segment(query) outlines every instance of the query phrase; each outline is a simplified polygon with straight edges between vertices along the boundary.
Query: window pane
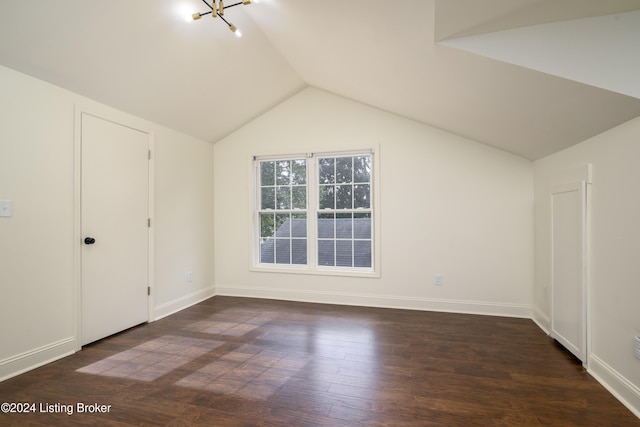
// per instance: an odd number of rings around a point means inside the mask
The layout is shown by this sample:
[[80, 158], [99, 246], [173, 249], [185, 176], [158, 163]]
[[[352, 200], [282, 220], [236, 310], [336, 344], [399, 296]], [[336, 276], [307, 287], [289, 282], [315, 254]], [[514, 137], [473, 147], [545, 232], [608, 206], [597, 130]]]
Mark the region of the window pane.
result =
[[[314, 174], [308, 175], [307, 158], [259, 161], [257, 172], [259, 176], [258, 194], [260, 198], [257, 224], [259, 261], [264, 264], [291, 265], [309, 265], [342, 268], [371, 268], [373, 247], [372, 176], [372, 154], [351, 156], [346, 154], [339, 157], [315, 156]], [[316, 260], [309, 260], [310, 247], [315, 254]], [[315, 242], [309, 240], [309, 229], [313, 232]], [[311, 218], [307, 209], [312, 209]], [[307, 184], [314, 187], [309, 191]]]
[[294, 185], [306, 185], [306, 160], [300, 159], [302, 160], [292, 160], [292, 176], [291, 183]]
[[291, 195], [290, 191], [291, 187], [287, 186], [279, 186], [276, 190], [276, 208], [282, 210], [287, 210], [291, 209]]
[[352, 157], [345, 157], [341, 158], [336, 158], [336, 183], [352, 183], [352, 171], [353, 167], [352, 166], [353, 162]]
[[336, 232], [336, 238], [345, 238], [352, 239], [353, 229], [352, 213], [337, 213], [336, 216], [336, 224], [335, 228]]
[[323, 185], [319, 187], [319, 209], [335, 209], [335, 190], [334, 186], [330, 185]]
[[292, 187], [292, 205], [293, 209], [306, 209], [306, 187], [302, 186]]
[[303, 265], [307, 264], [307, 239], [292, 239], [292, 264]]
[[270, 186], [275, 185], [275, 162], [260, 162], [260, 172], [261, 186]]
[[291, 236], [297, 238], [307, 238], [307, 219], [306, 214], [293, 214], [291, 221]]
[[336, 209], [352, 209], [353, 205], [352, 204], [352, 189], [353, 189], [352, 185], [341, 185], [337, 186], [336, 199]]
[[334, 214], [318, 214], [318, 222], [317, 226], [318, 238], [334, 238], [334, 228], [335, 230]]
[[276, 165], [276, 185], [291, 185], [291, 161], [278, 161]]
[[352, 257], [353, 253], [352, 240], [348, 240], [344, 241], [339, 239], [336, 243], [336, 266], [349, 267], [353, 267], [353, 262]]
[[333, 158], [318, 158], [319, 178], [319, 184], [331, 184], [335, 183], [334, 167], [334, 163], [335, 163]]
[[274, 214], [260, 214], [260, 236], [264, 238], [270, 237], [274, 236], [275, 228], [275, 218]]
[[354, 182], [370, 182], [371, 160], [370, 156], [359, 156], [354, 158]]
[[371, 213], [355, 213], [354, 216], [354, 239], [371, 239]]
[[262, 187], [261, 190], [261, 209], [275, 209], [275, 187]]
[[290, 237], [291, 233], [290, 228], [291, 227], [290, 216], [289, 214], [276, 214], [276, 237]]
[[274, 257], [275, 253], [274, 248], [274, 239], [270, 238], [269, 239], [262, 238], [260, 241], [260, 263], [274, 263]]
[[354, 260], [354, 267], [358, 267], [369, 268], [372, 266], [371, 247], [371, 240], [363, 241], [358, 241], [357, 239], [354, 243], [354, 249], [355, 253]]
[[361, 184], [359, 185], [355, 185], [354, 192], [354, 208], [361, 208], [370, 209], [370, 184]]
[[276, 239], [276, 264], [291, 264], [291, 254], [290, 239]]
[[335, 266], [334, 255], [334, 240], [318, 240], [318, 265], [323, 266]]

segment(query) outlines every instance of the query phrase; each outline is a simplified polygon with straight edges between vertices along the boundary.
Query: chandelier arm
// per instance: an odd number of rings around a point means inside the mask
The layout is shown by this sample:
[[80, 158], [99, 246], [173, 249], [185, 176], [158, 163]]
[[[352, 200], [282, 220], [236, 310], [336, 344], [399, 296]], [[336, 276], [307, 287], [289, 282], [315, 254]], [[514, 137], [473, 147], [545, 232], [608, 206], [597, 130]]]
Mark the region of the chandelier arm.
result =
[[243, 4], [241, 0], [240, 2], [235, 3], [230, 5], [224, 6], [224, 9], [230, 8], [236, 6]]
[[222, 15], [218, 14], [218, 15], [228, 26], [232, 26], [231, 25]]
[[242, 4], [244, 5], [253, 3], [251, 0], [242, 0], [232, 4], [224, 6], [222, 0], [220, 0], [220, 7], [217, 6], [217, 0], [212, 0], [210, 5], [206, 0], [202, 0], [203, 4], [204, 2], [210, 10], [209, 12], [193, 14], [193, 19], [196, 20], [201, 18], [202, 16], [211, 14], [214, 17], [219, 16], [222, 20], [229, 28], [232, 31], [237, 35], [235, 36], [241, 37], [241, 32], [232, 24], [224, 18], [224, 10], [228, 8], [237, 6]]
[[213, 11], [214, 9], [215, 8], [206, 1], [207, 0], [202, 0], [202, 2], [206, 4], [208, 8], [212, 10]]

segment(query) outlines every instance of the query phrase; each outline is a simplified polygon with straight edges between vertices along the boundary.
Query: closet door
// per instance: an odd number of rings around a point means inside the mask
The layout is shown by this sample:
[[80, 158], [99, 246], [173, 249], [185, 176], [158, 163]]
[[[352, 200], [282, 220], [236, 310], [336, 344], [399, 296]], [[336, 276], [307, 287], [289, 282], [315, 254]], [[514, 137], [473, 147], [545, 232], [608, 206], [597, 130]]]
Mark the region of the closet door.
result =
[[587, 335], [586, 326], [586, 182], [572, 184], [554, 188], [551, 193], [552, 229], [552, 292], [551, 335], [579, 359], [586, 364], [586, 339]]

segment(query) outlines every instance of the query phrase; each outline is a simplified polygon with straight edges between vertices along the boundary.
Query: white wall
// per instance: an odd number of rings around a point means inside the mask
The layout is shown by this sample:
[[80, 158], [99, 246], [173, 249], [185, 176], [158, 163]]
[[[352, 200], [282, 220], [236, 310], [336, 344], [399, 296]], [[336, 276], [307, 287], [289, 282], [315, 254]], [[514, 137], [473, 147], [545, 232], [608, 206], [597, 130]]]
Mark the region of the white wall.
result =
[[[158, 316], [180, 309], [194, 301], [212, 294], [213, 219], [213, 147], [209, 144], [109, 108], [73, 93], [0, 66], [0, 199], [12, 199], [12, 217], [0, 219], [0, 363], [0, 380], [73, 351], [75, 347], [75, 322], [76, 316], [74, 270], [74, 108], [76, 102], [87, 108], [108, 112], [111, 118], [138, 124], [153, 131], [155, 139], [155, 203], [154, 222], [155, 244], [155, 277], [154, 302]], [[186, 269], [193, 270], [194, 282], [186, 284]]]
[[[314, 89], [310, 87], [214, 145], [215, 253], [216, 294], [250, 296], [352, 304], [529, 316], [533, 290], [533, 171], [531, 162], [442, 131]], [[381, 278], [363, 278], [271, 273], [249, 271], [249, 237], [251, 229], [250, 158], [255, 155], [364, 148], [379, 144], [381, 199]], [[432, 284], [434, 273], [443, 273], [444, 285], [438, 288]]]
[[509, 63], [638, 98], [640, 98], [640, 57], [629, 53], [637, 51], [637, 44], [640, 37], [640, 11], [635, 10], [629, 12], [533, 25], [441, 41], [440, 44], [450, 46]]
[[586, 164], [592, 164], [593, 182], [591, 186], [590, 269], [591, 351], [589, 355], [589, 370], [640, 417], [640, 360], [634, 357], [633, 337], [640, 334], [640, 242], [640, 199], [638, 187], [640, 180], [640, 117], [575, 146], [535, 162], [536, 236], [536, 264], [535, 301], [537, 321], [548, 328], [550, 311], [549, 292], [545, 296], [544, 288], [550, 289], [550, 222], [549, 185], [575, 179], [577, 171]]
[[[193, 303], [213, 295], [213, 247], [213, 145], [167, 129], [155, 133], [155, 246], [155, 293], [156, 319], [184, 308]], [[193, 272], [193, 282], [187, 282], [187, 271]]]

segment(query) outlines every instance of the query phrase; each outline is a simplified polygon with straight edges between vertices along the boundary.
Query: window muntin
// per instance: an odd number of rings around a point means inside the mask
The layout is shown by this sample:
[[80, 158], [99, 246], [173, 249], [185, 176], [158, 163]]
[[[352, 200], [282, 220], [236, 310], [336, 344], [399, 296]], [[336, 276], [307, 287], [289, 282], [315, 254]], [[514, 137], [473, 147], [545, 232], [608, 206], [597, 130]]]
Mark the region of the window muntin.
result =
[[370, 268], [373, 266], [372, 252], [371, 175], [371, 155], [358, 155], [354, 156], [317, 157], [318, 171], [317, 239], [317, 266], [330, 267]]
[[292, 160], [259, 161], [260, 195], [258, 215], [259, 233], [259, 254], [260, 264], [307, 265], [307, 164], [306, 159], [290, 159]]
[[257, 203], [258, 256], [256, 261], [259, 265], [285, 268], [294, 267], [322, 271], [349, 271], [374, 272], [374, 258], [372, 188], [372, 154], [352, 154], [310, 155], [306, 158], [263, 159], [257, 160], [257, 181], [258, 186]]

